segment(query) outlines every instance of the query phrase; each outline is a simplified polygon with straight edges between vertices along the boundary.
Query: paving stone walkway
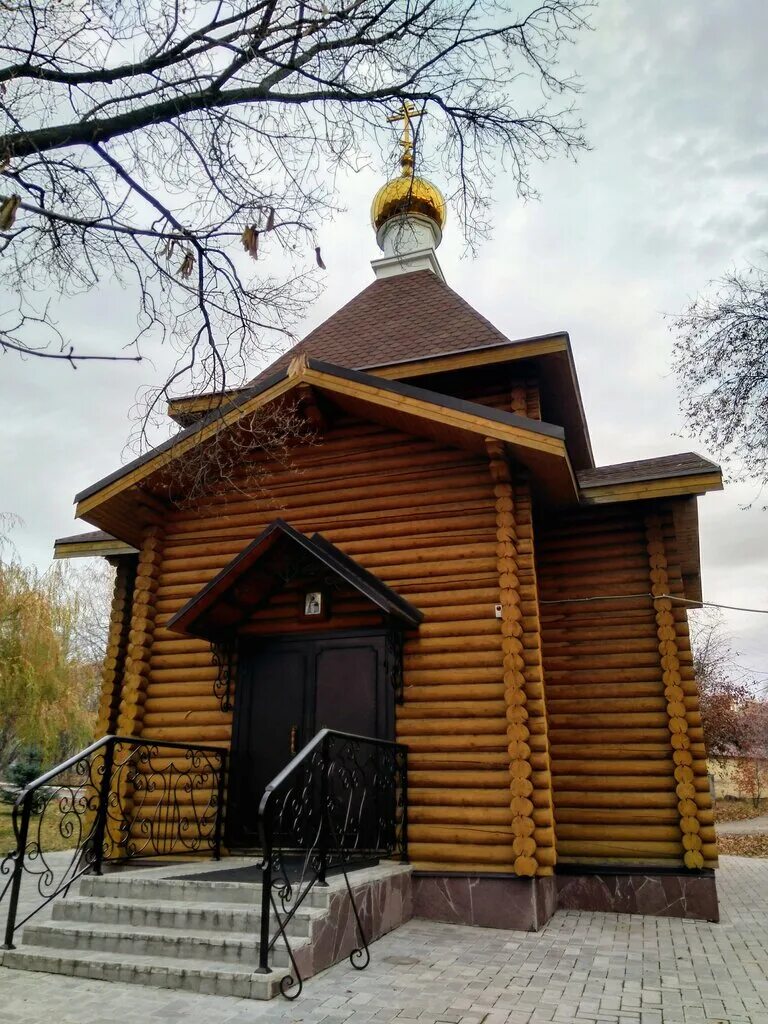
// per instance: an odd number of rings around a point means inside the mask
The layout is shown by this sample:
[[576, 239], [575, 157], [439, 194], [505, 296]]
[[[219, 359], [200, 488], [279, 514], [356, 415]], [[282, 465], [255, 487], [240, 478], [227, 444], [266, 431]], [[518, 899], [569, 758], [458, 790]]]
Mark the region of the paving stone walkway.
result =
[[671, 919], [569, 911], [559, 913], [537, 934], [443, 925], [415, 920], [373, 945], [371, 966], [362, 973], [343, 963], [307, 982], [300, 1000], [263, 1003], [0, 969], [0, 1023], [5, 1024], [115, 1024], [248, 1024], [261, 1021], [282, 1024], [559, 1024], [768, 1024], [768, 860], [724, 857], [719, 875], [722, 921], [717, 925]]
[[768, 833], [768, 815], [761, 815], [751, 819], [721, 822], [717, 824], [717, 832], [724, 835], [763, 834]]

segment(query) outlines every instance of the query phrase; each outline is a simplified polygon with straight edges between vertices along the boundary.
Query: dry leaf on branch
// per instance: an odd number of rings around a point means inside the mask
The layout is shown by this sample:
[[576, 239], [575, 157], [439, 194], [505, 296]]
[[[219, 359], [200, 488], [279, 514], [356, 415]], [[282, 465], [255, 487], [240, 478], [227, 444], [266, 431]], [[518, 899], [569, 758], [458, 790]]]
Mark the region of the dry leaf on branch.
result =
[[249, 225], [243, 232], [241, 237], [243, 245], [245, 249], [253, 259], [258, 259], [259, 231], [255, 225]]
[[195, 260], [193, 253], [188, 250], [185, 254], [184, 258], [179, 268], [178, 274], [186, 279], [190, 277], [194, 268]]
[[18, 208], [22, 199], [18, 196], [4, 197], [0, 203], [0, 230], [7, 231], [13, 226]]

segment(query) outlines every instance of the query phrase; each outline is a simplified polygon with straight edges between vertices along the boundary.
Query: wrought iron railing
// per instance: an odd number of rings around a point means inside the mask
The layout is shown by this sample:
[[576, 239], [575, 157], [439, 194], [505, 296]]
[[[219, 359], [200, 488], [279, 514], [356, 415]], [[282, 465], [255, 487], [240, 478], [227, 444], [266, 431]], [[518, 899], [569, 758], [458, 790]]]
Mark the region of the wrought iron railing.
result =
[[[0, 907], [7, 897], [7, 914], [3, 948], [12, 948], [15, 932], [54, 898], [67, 891], [76, 880], [88, 872], [101, 873], [103, 863], [172, 855], [203, 854], [220, 857], [226, 752], [214, 747], [107, 735], [28, 785], [15, 801], [11, 815], [17, 846], [0, 861]], [[19, 914], [22, 883], [25, 879], [24, 910]]]
[[322, 729], [268, 786], [260, 802], [259, 817], [263, 856], [259, 959], [259, 973], [270, 973], [269, 956], [279, 938], [286, 947], [292, 971], [281, 980], [280, 987], [285, 998], [296, 999], [304, 985], [288, 936], [288, 924], [315, 885], [326, 885], [328, 872], [342, 873], [354, 914], [360, 945], [351, 951], [350, 964], [362, 971], [370, 961], [368, 943], [346, 870], [363, 862], [398, 856], [404, 864], [408, 859], [408, 839], [407, 748], [396, 743]]

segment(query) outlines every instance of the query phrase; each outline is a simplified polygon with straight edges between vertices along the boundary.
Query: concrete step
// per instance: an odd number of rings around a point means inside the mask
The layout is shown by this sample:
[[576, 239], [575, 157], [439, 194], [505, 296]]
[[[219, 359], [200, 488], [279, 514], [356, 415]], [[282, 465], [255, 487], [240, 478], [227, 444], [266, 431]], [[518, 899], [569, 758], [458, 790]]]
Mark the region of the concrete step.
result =
[[[119, 925], [125, 928], [162, 928], [215, 933], [233, 932], [258, 935], [261, 917], [260, 909], [248, 904], [234, 904], [206, 903], [202, 901], [183, 902], [174, 900], [137, 900], [75, 896], [56, 902], [52, 909], [52, 921]], [[306, 907], [302, 904], [287, 925], [289, 936], [309, 936], [312, 923], [324, 916], [320, 908]]]
[[[24, 929], [23, 938], [24, 946], [31, 947], [37, 946], [62, 950], [93, 951], [120, 954], [129, 961], [137, 958], [148, 957], [159, 960], [168, 958], [203, 961], [214, 964], [236, 964], [251, 972], [258, 966], [258, 938], [256, 934], [168, 929], [157, 927], [136, 928], [87, 922], [55, 921], [36, 923], [32, 920]], [[279, 967], [288, 967], [289, 959], [284, 945], [275, 944], [269, 964]], [[291, 945], [296, 955], [307, 942], [307, 937], [296, 937]]]
[[[283, 940], [278, 938], [270, 956], [271, 974], [257, 974], [261, 884], [184, 877], [183, 867], [146, 868], [124, 872], [116, 871], [103, 876], [84, 876], [70, 896], [55, 903], [48, 922], [33, 918], [23, 929], [19, 948], [1, 953], [3, 966], [15, 968], [266, 1000], [279, 992], [280, 979], [287, 977], [290, 959]], [[358, 943], [344, 877], [334, 875], [326, 888], [314, 887], [286, 927], [301, 976], [306, 979], [346, 957]], [[355, 872], [351, 881], [370, 941], [410, 918], [410, 868], [387, 863]], [[190, 866], [188, 874], [199, 873], [198, 866]], [[269, 929], [275, 935], [275, 921]]]
[[153, 956], [133, 957], [129, 959], [119, 953], [72, 950], [64, 951], [59, 948], [25, 946], [4, 953], [2, 966], [16, 969], [74, 976], [107, 981], [116, 981], [198, 993], [256, 999], [270, 999], [278, 994], [281, 979], [289, 973], [283, 969], [275, 969], [269, 974], [258, 974], [241, 965], [212, 963], [207, 960], [158, 958]]
[[[262, 895], [261, 883], [252, 883], [175, 879], [159, 876], [143, 878], [133, 874], [123, 876], [115, 873], [102, 876], [86, 875], [81, 879], [79, 891], [80, 896], [132, 900], [215, 903], [219, 906], [230, 903], [260, 907]], [[327, 908], [329, 903], [329, 890], [315, 885], [303, 905], [320, 909]]]

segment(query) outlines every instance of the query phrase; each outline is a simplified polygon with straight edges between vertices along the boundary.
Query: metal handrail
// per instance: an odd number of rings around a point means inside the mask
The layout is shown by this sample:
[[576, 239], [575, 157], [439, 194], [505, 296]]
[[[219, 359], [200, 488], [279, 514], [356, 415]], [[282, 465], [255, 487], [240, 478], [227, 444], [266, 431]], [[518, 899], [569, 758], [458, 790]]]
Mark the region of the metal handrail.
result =
[[282, 782], [295, 772], [302, 763], [310, 758], [313, 753], [329, 736], [352, 741], [361, 741], [383, 747], [390, 747], [407, 753], [407, 748], [398, 742], [368, 737], [359, 734], [347, 733], [323, 728], [297, 753], [280, 773], [271, 780], [266, 787], [260, 802], [258, 812], [260, 823], [262, 823], [273, 793]]
[[[351, 953], [350, 960], [360, 970], [369, 962], [368, 946], [346, 871], [356, 861], [399, 852], [403, 863], [408, 863], [408, 840], [407, 747], [395, 742], [323, 728], [267, 786], [259, 804], [259, 828], [262, 850], [262, 895], [258, 973], [270, 973], [269, 954], [279, 937], [286, 946], [293, 972], [280, 981], [281, 992], [290, 1000], [299, 996], [303, 982], [287, 937], [286, 926], [315, 885], [327, 885], [326, 876], [329, 866], [339, 867], [345, 879], [362, 946]], [[287, 860], [298, 855], [301, 862], [298, 881], [291, 879]], [[279, 913], [275, 895], [281, 902], [283, 916]], [[272, 915], [277, 927], [270, 935]], [[294, 985], [299, 988], [292, 994], [287, 993]]]
[[[216, 860], [220, 858], [227, 752], [221, 748], [146, 737], [128, 737], [108, 734], [29, 783], [15, 799], [11, 815], [17, 847], [0, 861], [0, 875], [10, 876], [0, 891], [0, 905], [8, 894], [9, 898], [4, 943], [0, 948], [12, 949], [15, 931], [87, 872], [101, 874], [104, 861], [121, 862], [143, 855], [162, 856], [177, 853], [211, 852]], [[62, 838], [76, 839], [68, 865], [59, 879], [44, 850], [42, 826], [46, 811], [53, 805]], [[35, 876], [41, 903], [20, 921], [16, 921], [23, 873]], [[36, 840], [28, 838], [36, 795], [51, 788], [40, 811]], [[210, 796], [190, 785], [193, 776], [211, 776]], [[151, 791], [155, 800], [145, 814], [143, 799]], [[163, 834], [169, 824], [178, 824], [178, 836]], [[154, 765], [153, 758], [170, 759], [170, 764]], [[133, 838], [132, 827], [139, 825], [141, 840]], [[185, 806], [179, 799], [179, 788], [188, 795]], [[179, 761], [172, 754], [181, 750], [185, 756]], [[73, 780], [67, 777], [74, 772], [80, 778]]]

